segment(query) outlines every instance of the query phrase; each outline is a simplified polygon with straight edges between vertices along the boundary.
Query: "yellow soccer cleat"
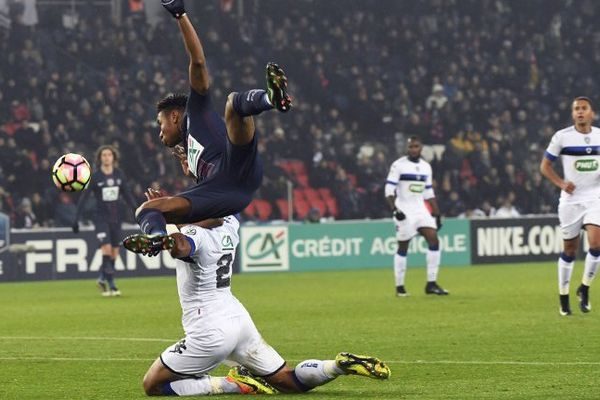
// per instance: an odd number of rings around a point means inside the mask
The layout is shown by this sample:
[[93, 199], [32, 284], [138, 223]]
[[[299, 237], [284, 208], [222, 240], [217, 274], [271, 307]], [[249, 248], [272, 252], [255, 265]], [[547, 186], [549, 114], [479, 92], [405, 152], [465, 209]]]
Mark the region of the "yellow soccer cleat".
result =
[[226, 379], [237, 384], [240, 388], [242, 394], [277, 394], [276, 388], [274, 388], [261, 378], [253, 376], [244, 366], [236, 366], [230, 370]]
[[342, 352], [336, 356], [335, 360], [338, 367], [348, 374], [365, 376], [370, 378], [384, 380], [389, 378], [391, 374], [390, 368], [383, 362], [377, 358], [373, 357], [353, 354], [352, 353]]

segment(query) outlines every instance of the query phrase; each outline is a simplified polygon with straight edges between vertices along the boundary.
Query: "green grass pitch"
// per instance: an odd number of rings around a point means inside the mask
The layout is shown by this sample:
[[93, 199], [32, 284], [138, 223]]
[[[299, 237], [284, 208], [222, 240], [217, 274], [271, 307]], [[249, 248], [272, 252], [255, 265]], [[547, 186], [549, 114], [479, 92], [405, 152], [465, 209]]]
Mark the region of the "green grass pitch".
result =
[[[392, 370], [391, 380], [382, 382], [358, 377], [342, 377], [311, 392], [308, 399], [598, 399], [600, 391], [600, 310], [584, 315], [578, 311], [576, 297], [572, 295], [573, 317], [559, 317], [555, 263], [442, 268], [439, 282], [452, 292], [448, 297], [432, 297], [423, 295], [425, 272], [423, 268], [409, 269], [407, 279], [408, 298], [394, 297], [392, 269], [306, 273], [269, 273], [234, 276], [232, 289], [249, 310], [263, 336], [292, 364], [308, 358], [330, 359], [340, 351], [372, 354], [388, 362]], [[9, 284], [0, 284], [0, 399], [142, 399], [141, 379], [153, 359], [167, 346], [181, 337], [180, 313], [174, 277], [119, 280], [122, 298], [101, 298], [92, 280]], [[572, 294], [581, 278], [581, 266], [579, 262], [573, 275]], [[214, 374], [221, 375], [227, 371], [221, 366]], [[592, 304], [597, 297], [592, 286]]]

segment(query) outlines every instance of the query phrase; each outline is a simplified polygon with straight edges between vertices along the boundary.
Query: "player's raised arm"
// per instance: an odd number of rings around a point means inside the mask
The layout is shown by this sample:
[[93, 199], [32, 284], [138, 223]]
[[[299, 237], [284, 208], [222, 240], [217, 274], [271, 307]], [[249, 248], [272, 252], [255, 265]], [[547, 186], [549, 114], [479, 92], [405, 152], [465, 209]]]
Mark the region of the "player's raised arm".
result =
[[208, 91], [209, 85], [209, 78], [203, 48], [199, 38], [189, 18], [186, 13], [183, 0], [161, 0], [161, 4], [177, 20], [184, 42], [186, 49], [190, 58], [189, 71], [189, 79], [191, 87], [197, 92], [202, 94]]

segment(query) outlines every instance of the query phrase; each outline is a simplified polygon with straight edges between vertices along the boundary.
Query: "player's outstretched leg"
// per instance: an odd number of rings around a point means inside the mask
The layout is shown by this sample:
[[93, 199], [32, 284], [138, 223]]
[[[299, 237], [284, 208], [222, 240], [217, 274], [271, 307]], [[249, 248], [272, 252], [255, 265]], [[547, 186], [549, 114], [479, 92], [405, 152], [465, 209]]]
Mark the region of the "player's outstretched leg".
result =
[[276, 63], [268, 63], [266, 69], [266, 81], [267, 89], [253, 89], [249, 91], [234, 93], [232, 100], [233, 109], [238, 116], [243, 117], [247, 117], [260, 114], [264, 111], [270, 110], [274, 108], [281, 112], [286, 112], [290, 110], [292, 106], [291, 98], [287, 92], [287, 78], [283, 70]]
[[128, 236], [123, 241], [123, 245], [126, 249], [135, 253], [152, 256], [156, 256], [163, 250], [170, 250], [175, 244], [174, 238], [165, 234], [150, 235], [141, 233]]
[[229, 371], [227, 378], [228, 380], [236, 383], [239, 387], [242, 394], [275, 394], [278, 392], [274, 388], [261, 378], [253, 376], [244, 366], [236, 366]]
[[270, 103], [280, 112], [288, 112], [292, 107], [292, 103], [291, 98], [287, 92], [287, 78], [282, 68], [270, 61], [267, 65], [266, 70], [267, 92]]
[[337, 355], [335, 359], [337, 366], [342, 370], [348, 374], [359, 375], [375, 379], [385, 380], [389, 378], [391, 374], [390, 368], [383, 362], [377, 358], [368, 356], [354, 354], [346, 352], [342, 352]]
[[589, 286], [587, 286], [583, 284], [581, 284], [578, 288], [576, 293], [580, 301], [580, 309], [583, 313], [587, 313], [591, 311], [591, 304], [589, 300]]

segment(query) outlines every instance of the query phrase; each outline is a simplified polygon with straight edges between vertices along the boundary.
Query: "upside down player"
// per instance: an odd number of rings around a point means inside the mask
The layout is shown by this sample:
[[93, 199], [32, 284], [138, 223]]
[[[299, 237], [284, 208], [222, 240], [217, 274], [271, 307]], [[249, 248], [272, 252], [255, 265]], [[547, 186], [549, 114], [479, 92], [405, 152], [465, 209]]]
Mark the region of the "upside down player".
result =
[[[407, 142], [407, 155], [398, 159], [391, 165], [385, 187], [385, 194], [387, 202], [393, 214], [398, 242], [398, 250], [394, 257], [394, 265], [396, 288], [396, 295], [400, 297], [408, 296], [404, 283], [407, 266], [407, 254], [409, 242], [415, 235], [420, 234], [424, 237], [429, 246], [426, 257], [427, 267], [427, 282], [424, 293], [431, 295], [448, 295], [448, 292], [437, 284], [437, 278], [441, 256], [437, 232], [442, 226], [440, 213], [432, 186], [432, 170], [430, 164], [421, 158], [422, 144], [421, 139], [416, 136], [410, 136]], [[426, 209], [424, 201], [428, 202], [432, 210], [432, 214]]]
[[115, 261], [118, 255], [121, 241], [121, 213], [119, 200], [123, 198], [133, 211], [138, 204], [129, 188], [125, 175], [117, 166], [119, 156], [115, 147], [108, 145], [104, 145], [99, 147], [96, 153], [96, 162], [100, 167], [91, 175], [90, 188], [83, 193], [79, 200], [72, 229], [75, 234], [79, 232], [78, 218], [84, 205], [90, 193], [94, 195], [96, 202], [96, 212], [94, 216], [94, 223], [102, 254], [102, 263], [97, 283], [102, 292], [102, 296], [120, 296], [121, 292], [117, 287], [114, 280], [115, 266]]
[[286, 91], [287, 83], [283, 70], [273, 63], [267, 65], [267, 90], [256, 89], [241, 93], [231, 93], [228, 97], [225, 109], [225, 121], [214, 111], [209, 90], [209, 78], [203, 49], [194, 27], [185, 12], [183, 0], [161, 0], [162, 5], [176, 18], [185, 46], [190, 58], [189, 71], [190, 95], [168, 95], [157, 104], [157, 121], [161, 128], [160, 137], [165, 146], [173, 147], [183, 142], [186, 152], [190, 172], [196, 177], [197, 186], [175, 196], [153, 199], [142, 204], [136, 212], [136, 219], [144, 233], [136, 236], [136, 241], [124, 241], [125, 247], [134, 252], [160, 251], [166, 238], [166, 223], [189, 223], [215, 217], [233, 215], [241, 211], [250, 203], [253, 194], [261, 184], [263, 171], [257, 148], [257, 137], [252, 116], [271, 109], [286, 113], [291, 107], [291, 100]]
[[[542, 174], [555, 185], [561, 189], [558, 211], [558, 215], [563, 236], [563, 250], [558, 260], [558, 279], [560, 306], [559, 311], [561, 316], [572, 315], [569, 299], [569, 287], [580, 236], [581, 229], [586, 229], [589, 246], [589, 250], [586, 256], [581, 285], [577, 288], [577, 295], [580, 300], [580, 310], [585, 313], [590, 312], [589, 289], [600, 264], [600, 182], [600, 129], [593, 126], [594, 112], [591, 101], [586, 97], [578, 97], [572, 101], [572, 117], [574, 125], [558, 131], [554, 134], [541, 162], [540, 169]], [[564, 178], [560, 177], [554, 170], [552, 162], [561, 157]]]
[[[247, 394], [302, 393], [329, 382], [341, 375], [359, 375], [377, 379], [388, 379], [391, 371], [384, 363], [373, 357], [344, 353], [339, 353], [334, 360], [305, 360], [292, 369], [276, 351], [264, 341], [247, 311], [231, 292], [232, 265], [239, 240], [239, 223], [235, 217], [227, 216], [215, 224], [215, 219], [197, 224], [182, 226], [181, 231], [168, 236], [170, 253], [173, 257], [178, 258], [176, 269], [178, 290], [183, 314], [182, 321], [186, 337], [168, 348], [155, 360], [144, 377], [143, 386], [147, 395], [205, 395], [227, 393]], [[241, 365], [230, 370], [228, 377], [215, 377], [208, 375], [210, 371], [227, 360]], [[147, 197], [157, 197], [156, 193], [149, 191]]]

